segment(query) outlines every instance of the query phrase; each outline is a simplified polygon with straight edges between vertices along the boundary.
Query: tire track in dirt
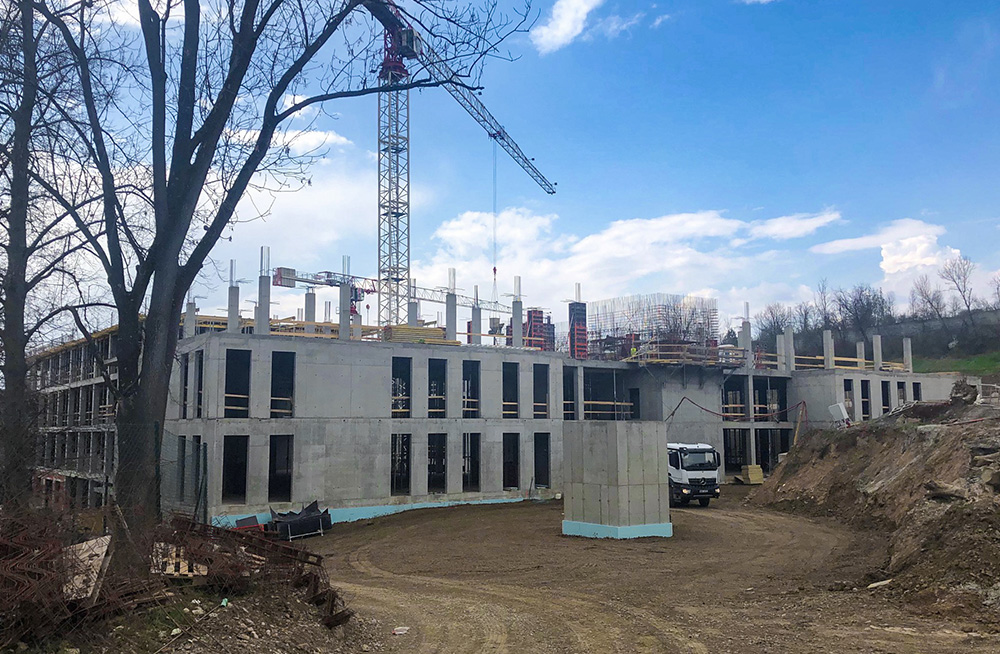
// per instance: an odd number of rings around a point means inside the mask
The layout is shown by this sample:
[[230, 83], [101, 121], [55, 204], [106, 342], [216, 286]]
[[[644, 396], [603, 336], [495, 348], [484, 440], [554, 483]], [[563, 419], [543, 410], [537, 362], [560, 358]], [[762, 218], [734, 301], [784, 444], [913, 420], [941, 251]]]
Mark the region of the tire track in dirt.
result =
[[[621, 645], [620, 626], [616, 620], [608, 620], [609, 615], [616, 613], [644, 623], [658, 632], [660, 645], [672, 647], [671, 651], [688, 651], [700, 654], [709, 652], [705, 645], [690, 638], [680, 629], [644, 610], [619, 602], [603, 602], [581, 593], [562, 591], [557, 595], [541, 590], [530, 591], [514, 586], [474, 583], [425, 576], [394, 573], [374, 565], [369, 556], [370, 550], [383, 541], [375, 541], [359, 548], [348, 556], [349, 565], [365, 577], [391, 581], [398, 584], [445, 589], [451, 594], [474, 594], [476, 601], [487, 601], [494, 605], [530, 607], [536, 615], [544, 615], [549, 624], [563, 624], [569, 628], [582, 651], [612, 651]], [[573, 615], [587, 617], [573, 620]], [[621, 651], [634, 651], [631, 647]]]

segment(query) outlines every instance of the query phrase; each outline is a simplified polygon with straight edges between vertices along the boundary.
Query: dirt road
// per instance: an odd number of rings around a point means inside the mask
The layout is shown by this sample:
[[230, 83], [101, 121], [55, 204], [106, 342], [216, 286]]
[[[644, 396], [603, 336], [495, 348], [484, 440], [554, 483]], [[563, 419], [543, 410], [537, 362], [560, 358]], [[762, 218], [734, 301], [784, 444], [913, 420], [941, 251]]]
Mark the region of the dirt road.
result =
[[873, 591], [831, 589], [868, 583], [884, 558], [884, 545], [875, 538], [857, 535], [837, 525], [741, 506], [739, 490], [728, 490], [724, 499], [708, 509], [692, 508], [673, 510], [674, 538], [627, 541], [600, 541], [560, 536], [561, 502], [460, 507], [415, 511], [363, 523], [335, 526], [333, 532], [308, 544], [327, 558], [333, 583], [342, 587], [358, 613], [375, 617], [387, 628], [409, 626], [406, 636], [385, 636], [387, 651], [412, 652], [809, 652], [1000, 652], [1000, 636], [983, 627], [911, 615]]

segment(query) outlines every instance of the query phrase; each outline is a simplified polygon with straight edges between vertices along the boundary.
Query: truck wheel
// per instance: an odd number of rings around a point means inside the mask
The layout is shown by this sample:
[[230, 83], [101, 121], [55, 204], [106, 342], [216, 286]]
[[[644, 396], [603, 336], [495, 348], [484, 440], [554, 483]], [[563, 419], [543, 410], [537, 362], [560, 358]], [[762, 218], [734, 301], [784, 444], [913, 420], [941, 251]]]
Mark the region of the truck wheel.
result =
[[710, 503], [710, 498], [699, 498], [699, 502], [700, 506], [704, 507], [708, 507]]

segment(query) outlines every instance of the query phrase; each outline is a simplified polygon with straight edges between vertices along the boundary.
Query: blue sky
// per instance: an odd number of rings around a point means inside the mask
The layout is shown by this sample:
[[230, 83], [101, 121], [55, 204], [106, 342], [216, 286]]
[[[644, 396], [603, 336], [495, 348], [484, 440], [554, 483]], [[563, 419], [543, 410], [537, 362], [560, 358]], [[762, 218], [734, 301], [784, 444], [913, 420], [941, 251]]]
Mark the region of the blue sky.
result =
[[[559, 191], [548, 197], [501, 151], [498, 171], [499, 293], [510, 292], [513, 275], [521, 275], [526, 304], [548, 308], [560, 322], [575, 282], [582, 282], [585, 300], [639, 292], [696, 293], [718, 297], [724, 314], [741, 314], [744, 299], [755, 313], [772, 300], [795, 302], [811, 297], [811, 287], [823, 277], [836, 287], [867, 281], [894, 292], [902, 306], [913, 279], [961, 252], [979, 263], [977, 282], [984, 296], [1000, 260], [1000, 3], [691, 0], [649, 3], [590, 0], [543, 0], [532, 7], [539, 17], [531, 33], [515, 35], [506, 45], [518, 60], [489, 62], [482, 79], [482, 99]], [[255, 277], [258, 245], [271, 244], [271, 264], [311, 271], [340, 268], [341, 254], [351, 254], [354, 274], [374, 276], [376, 256], [375, 98], [363, 98], [328, 107], [340, 115], [308, 123], [327, 137], [327, 156], [314, 166], [312, 187], [275, 197], [269, 219], [240, 225], [213, 255], [221, 262], [237, 257], [241, 277]], [[489, 297], [491, 284], [492, 145], [483, 131], [441, 88], [411, 94], [412, 255], [418, 284], [444, 286], [448, 267], [458, 267], [458, 286]], [[224, 306], [224, 287], [212, 283], [194, 291], [208, 311]], [[302, 292], [278, 292], [274, 314], [294, 316]], [[439, 307], [422, 306], [423, 317], [434, 320]]]

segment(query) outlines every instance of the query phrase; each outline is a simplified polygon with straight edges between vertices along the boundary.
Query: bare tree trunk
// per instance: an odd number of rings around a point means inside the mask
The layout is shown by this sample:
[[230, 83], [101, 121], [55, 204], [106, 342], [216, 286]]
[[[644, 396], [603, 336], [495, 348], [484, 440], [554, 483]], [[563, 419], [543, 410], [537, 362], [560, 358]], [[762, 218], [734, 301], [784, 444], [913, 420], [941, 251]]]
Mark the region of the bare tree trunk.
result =
[[33, 7], [30, 0], [18, 1], [23, 62], [22, 76], [23, 88], [22, 99], [13, 116], [14, 130], [10, 159], [11, 169], [10, 193], [11, 197], [8, 219], [7, 268], [3, 276], [3, 325], [0, 337], [4, 350], [3, 374], [4, 388], [0, 421], [4, 430], [0, 437], [0, 502], [15, 503], [27, 500], [31, 477], [30, 470], [34, 449], [33, 432], [35, 414], [29, 397], [25, 314], [28, 290], [27, 274], [29, 251], [27, 240], [27, 229], [30, 206], [30, 146], [33, 114], [37, 95], [36, 51], [34, 37]]
[[133, 388], [121, 388], [122, 395], [116, 421], [118, 433], [119, 464], [115, 482], [117, 500], [133, 533], [148, 533], [149, 529], [160, 521], [158, 460], [161, 453], [157, 447], [165, 417], [173, 355], [177, 341], [182, 301], [169, 297], [155, 285], [143, 323], [137, 321], [138, 312], [126, 310], [120, 313], [119, 342], [119, 377], [124, 380], [139, 380]]

